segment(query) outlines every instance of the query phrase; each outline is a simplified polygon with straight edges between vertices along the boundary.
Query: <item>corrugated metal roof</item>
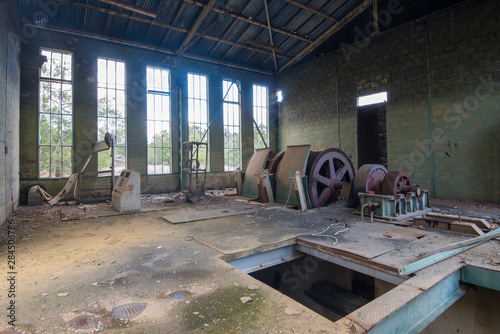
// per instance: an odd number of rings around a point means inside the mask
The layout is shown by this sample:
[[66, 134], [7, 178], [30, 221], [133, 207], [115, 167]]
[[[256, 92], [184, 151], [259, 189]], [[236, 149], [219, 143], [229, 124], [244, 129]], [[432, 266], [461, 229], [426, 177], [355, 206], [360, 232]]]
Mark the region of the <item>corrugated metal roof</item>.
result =
[[[187, 56], [193, 56], [214, 61], [221, 61], [245, 68], [252, 68], [259, 71], [275, 72], [275, 67], [271, 49], [264, 45], [271, 45], [264, 0], [216, 0], [212, 9], [200, 24], [195, 35], [184, 51], [180, 50], [190, 31], [196, 23], [209, 0], [120, 0], [128, 4], [157, 13], [155, 19], [120, 5], [98, 0], [81, 0], [63, 1], [59, 0], [55, 15], [49, 15], [49, 20], [45, 24], [47, 28], [78, 31], [81, 35], [90, 34], [158, 47], [173, 51], [181, 51]], [[339, 21], [361, 4], [364, 0], [293, 0], [311, 9], [303, 8], [284, 0], [266, 0], [267, 2], [274, 45], [283, 49], [277, 53], [277, 66], [282, 67], [337, 23], [313, 12], [315, 10], [334, 19]], [[392, 18], [391, 23], [381, 29], [389, 29], [428, 14], [462, 2], [458, 0], [400, 0], [403, 11]], [[348, 27], [364, 25], [371, 19], [371, 6], [321, 45], [316, 45], [309, 57], [313, 57], [315, 53], [324, 53], [337, 49], [340, 42], [352, 42], [353, 34]], [[37, 0], [18, 0], [23, 17], [31, 18], [41, 10]], [[390, 0], [379, 0], [379, 10], [387, 9]], [[248, 40], [260, 42], [260, 46], [249, 44]]]

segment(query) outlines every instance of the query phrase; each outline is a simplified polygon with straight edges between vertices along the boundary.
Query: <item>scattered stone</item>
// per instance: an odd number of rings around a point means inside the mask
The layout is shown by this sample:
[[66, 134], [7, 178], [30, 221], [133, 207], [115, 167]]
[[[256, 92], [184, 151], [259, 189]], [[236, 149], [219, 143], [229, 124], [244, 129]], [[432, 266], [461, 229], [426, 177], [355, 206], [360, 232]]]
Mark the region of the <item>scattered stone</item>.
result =
[[69, 295], [69, 293], [59, 293], [58, 292], [57, 297], [65, 297]]
[[247, 296], [243, 297], [242, 298], [241, 296], [240, 301], [245, 304], [252, 301], [253, 299], [251, 297]]
[[302, 310], [298, 310], [290, 307], [288, 307], [285, 309], [285, 313], [288, 315], [298, 315], [304, 312]]
[[421, 230], [424, 230], [425, 229], [424, 226], [420, 225], [417, 227]]
[[193, 237], [189, 236], [184, 239], [187, 241], [192, 241], [193, 239]]
[[258, 285], [253, 284], [249, 284], [247, 287], [248, 289], [252, 291], [257, 290], [261, 289], [260, 288]]

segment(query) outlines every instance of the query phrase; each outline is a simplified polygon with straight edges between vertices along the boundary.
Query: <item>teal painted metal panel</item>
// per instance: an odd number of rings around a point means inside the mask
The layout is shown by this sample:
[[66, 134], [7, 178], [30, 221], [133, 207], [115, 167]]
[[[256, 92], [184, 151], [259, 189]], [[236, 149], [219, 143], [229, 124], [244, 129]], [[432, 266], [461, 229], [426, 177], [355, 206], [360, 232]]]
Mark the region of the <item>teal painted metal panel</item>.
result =
[[386, 318], [375, 325], [368, 333], [373, 334], [398, 334], [402, 333], [409, 334], [415, 334], [420, 332], [438, 317], [442, 313], [460, 298], [464, 295], [468, 288], [468, 286], [460, 285], [459, 281], [461, 272], [457, 271], [449, 276], [433, 287], [420, 295], [391, 314]]
[[471, 266], [466, 266], [461, 269], [461, 280], [464, 282], [476, 285], [494, 290], [500, 291], [500, 272], [491, 270], [484, 268], [475, 267]]

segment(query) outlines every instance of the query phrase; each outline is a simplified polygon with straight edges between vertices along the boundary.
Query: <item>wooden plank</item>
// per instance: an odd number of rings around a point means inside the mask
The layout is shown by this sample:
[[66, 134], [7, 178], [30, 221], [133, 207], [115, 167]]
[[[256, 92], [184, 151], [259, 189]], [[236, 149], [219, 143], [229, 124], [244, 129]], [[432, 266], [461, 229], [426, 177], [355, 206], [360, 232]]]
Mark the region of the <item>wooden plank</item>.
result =
[[479, 228], [484, 229], [491, 230], [492, 228], [491, 224], [487, 221], [486, 220], [481, 218], [467, 217], [455, 215], [451, 215], [434, 213], [429, 213], [425, 215], [428, 217], [437, 218], [449, 220], [461, 222], [473, 223], [477, 225]]
[[443, 220], [436, 218], [430, 218], [427, 217], [423, 218], [414, 218], [414, 224], [421, 226], [453, 231], [463, 233], [478, 235], [484, 235], [483, 231], [476, 225], [472, 223], [462, 223], [451, 221]]
[[224, 210], [220, 209], [212, 210], [198, 211], [162, 216], [162, 218], [169, 222], [173, 224], [185, 223], [190, 222], [204, 220], [231, 216], [249, 214], [257, 211], [253, 208], [243, 208], [245, 209], [233, 210]]

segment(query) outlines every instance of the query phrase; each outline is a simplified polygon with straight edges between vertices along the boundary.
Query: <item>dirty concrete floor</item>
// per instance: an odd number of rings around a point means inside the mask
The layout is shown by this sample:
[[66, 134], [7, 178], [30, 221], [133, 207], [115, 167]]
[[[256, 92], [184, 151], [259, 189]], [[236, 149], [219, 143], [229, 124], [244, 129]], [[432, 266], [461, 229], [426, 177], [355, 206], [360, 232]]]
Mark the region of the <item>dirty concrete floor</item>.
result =
[[[15, 312], [18, 332], [33, 333], [189, 333], [193, 332], [238, 333], [350, 333], [348, 319], [333, 323], [221, 260], [222, 256], [301, 236], [317, 243], [328, 245], [333, 241], [329, 238], [309, 235], [325, 230], [330, 224], [348, 224], [351, 229], [338, 235], [338, 248], [397, 267], [415, 260], [412, 253], [471, 237], [458, 233], [424, 230], [384, 223], [363, 223], [346, 208], [336, 205], [302, 212], [286, 209], [281, 205], [250, 202], [237, 198], [217, 196], [197, 196], [188, 204], [180, 194], [142, 196], [143, 212], [116, 216], [106, 202], [78, 208], [70, 205], [22, 207], [11, 218], [15, 223], [16, 240], [15, 259]], [[178, 224], [168, 223], [162, 216], [178, 213], [226, 208], [236, 209], [254, 206], [256, 210], [250, 214]], [[462, 215], [469, 212], [482, 217], [500, 217], [500, 205], [438, 200], [433, 203], [438, 211], [450, 213], [459, 209]], [[498, 241], [492, 241], [462, 254], [467, 261], [493, 267], [499, 262]], [[0, 308], [5, 311], [9, 302], [9, 282], [1, 280]], [[2, 263], [7, 264], [8, 222], [1, 227], [1, 244], [4, 256]], [[85, 212], [76, 219], [62, 221], [61, 212], [70, 208]], [[0, 331], [10, 329], [4, 314], [0, 323]], [[252, 302], [242, 303], [241, 297], [252, 297]], [[2, 265], [3, 275], [7, 276], [7, 267]], [[371, 249], [358, 246], [370, 244]], [[256, 285], [258, 290], [248, 289]]]

